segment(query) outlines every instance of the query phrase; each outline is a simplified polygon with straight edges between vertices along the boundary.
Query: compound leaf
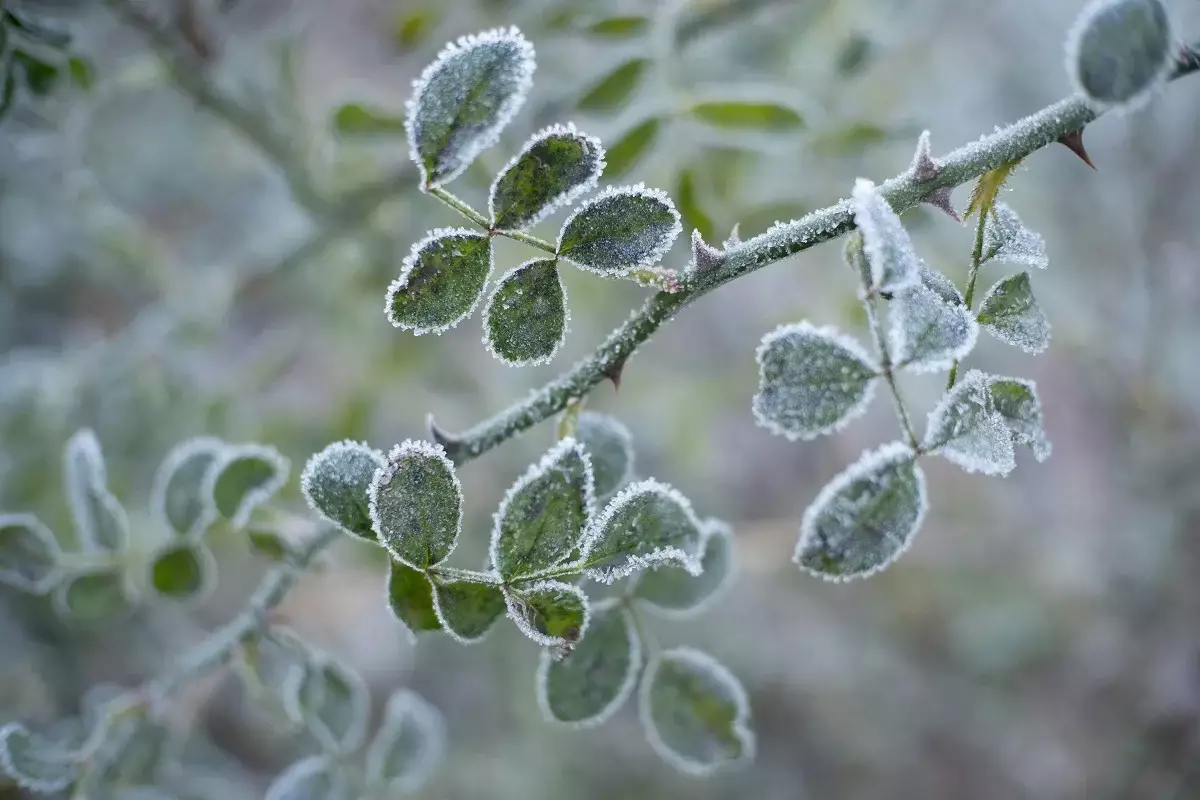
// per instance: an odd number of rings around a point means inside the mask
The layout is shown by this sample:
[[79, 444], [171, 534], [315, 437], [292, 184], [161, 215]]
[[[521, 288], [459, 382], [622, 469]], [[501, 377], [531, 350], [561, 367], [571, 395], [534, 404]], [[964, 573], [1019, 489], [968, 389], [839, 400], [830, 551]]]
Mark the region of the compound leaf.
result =
[[371, 482], [368, 493], [369, 512], [376, 534], [395, 559], [417, 570], [423, 570], [444, 560], [456, 548], [462, 523], [462, 489], [454, 467], [441, 446], [426, 441], [406, 440], [391, 451], [386, 464], [378, 468]]
[[413, 245], [411, 253], [404, 259], [400, 275], [388, 288], [385, 309], [389, 320], [393, 326], [412, 331], [417, 335], [446, 332], [471, 315], [482, 297], [485, 286], [493, 268], [493, 252], [491, 240], [486, 234], [463, 229], [441, 228], [433, 231], [425, 238]]
[[499, 230], [526, 230], [558, 209], [571, 203], [584, 193], [594, 188], [605, 166], [605, 153], [600, 141], [577, 130], [573, 124], [551, 126], [536, 133], [517, 156], [513, 158], [497, 176], [491, 187], [488, 206], [493, 228]]
[[638, 269], [651, 266], [658, 262], [669, 249], [682, 229], [681, 217], [666, 193], [637, 184], [633, 186], [609, 188], [585, 202], [562, 224], [557, 245], [558, 254], [588, 270], [605, 277], [620, 277]]
[[614, 599], [594, 606], [587, 634], [565, 658], [556, 658], [552, 651], [544, 650], [541, 654], [537, 675], [537, 696], [539, 705], [547, 719], [579, 727], [591, 727], [601, 724], [617, 711], [633, 691], [642, 661], [640, 641], [629, 613]]
[[510, 366], [526, 366], [546, 363], [552, 360], [565, 340], [569, 316], [565, 291], [559, 274], [557, 259], [530, 259], [500, 278], [488, 299], [484, 312], [485, 344], [495, 356]]
[[309, 459], [300, 478], [301, 489], [309, 506], [325, 519], [348, 533], [373, 542], [377, 541], [369, 510], [368, 491], [377, 470], [386, 464], [386, 459], [382, 453], [365, 444], [347, 440], [331, 444]]

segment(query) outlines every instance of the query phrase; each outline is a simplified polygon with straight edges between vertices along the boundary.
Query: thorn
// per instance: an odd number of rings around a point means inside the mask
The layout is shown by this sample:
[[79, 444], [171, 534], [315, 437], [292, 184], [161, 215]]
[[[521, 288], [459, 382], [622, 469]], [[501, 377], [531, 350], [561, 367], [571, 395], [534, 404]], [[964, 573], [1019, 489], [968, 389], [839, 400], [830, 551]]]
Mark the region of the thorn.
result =
[[619, 391], [625, 362], [623, 359], [618, 362], [608, 365], [603, 371], [603, 375], [613, 383], [615, 391]]
[[1067, 147], [1080, 158], [1090, 167], [1094, 170], [1097, 169], [1087, 153], [1083, 140], [1083, 128], [1066, 134], [1056, 140]]
[[729, 236], [723, 244], [724, 249], [729, 249], [741, 244], [741, 239], [739, 231], [740, 223], [735, 223]]
[[694, 229], [691, 237], [692, 251], [692, 260], [687, 271], [696, 274], [702, 274], [717, 269], [725, 263], [726, 257], [724, 252], [706, 243], [698, 229]]
[[924, 130], [919, 137], [915, 154], [909, 168], [909, 172], [917, 181], [927, 181], [937, 176], [940, 168], [931, 156], [931, 135], [929, 130]]
[[457, 456], [462, 452], [464, 444], [461, 438], [442, 429], [434, 420], [431, 412], [427, 416], [427, 425], [431, 437], [435, 442], [443, 447], [451, 461], [457, 462]]
[[952, 191], [951, 187], [940, 187], [927, 195], [923, 198], [923, 202], [931, 205], [946, 213], [957, 222], [962, 223], [962, 218], [954, 208], [952, 200]]

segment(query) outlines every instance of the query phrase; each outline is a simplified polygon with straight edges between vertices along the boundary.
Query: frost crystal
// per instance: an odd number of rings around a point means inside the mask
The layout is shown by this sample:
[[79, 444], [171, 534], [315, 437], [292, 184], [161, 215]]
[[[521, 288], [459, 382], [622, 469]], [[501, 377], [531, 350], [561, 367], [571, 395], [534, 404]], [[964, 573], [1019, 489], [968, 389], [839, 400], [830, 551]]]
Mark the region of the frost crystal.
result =
[[686, 498], [672, 487], [651, 478], [627, 487], [616, 495], [591, 525], [581, 547], [581, 562], [587, 564], [586, 574], [595, 581], [611, 583], [639, 569], [673, 562], [681, 564], [693, 575], [699, 574], [703, 527]]
[[596, 274], [611, 278], [622, 277], [636, 270], [656, 264], [667, 252], [682, 229], [681, 217], [669, 197], [660, 190], [648, 189], [642, 184], [625, 187], [611, 187], [585, 202], [562, 224], [557, 245], [559, 255]]
[[578, 197], [594, 188], [605, 166], [605, 153], [599, 140], [578, 131], [573, 124], [554, 125], [534, 134], [519, 154], [513, 158], [497, 176], [492, 185], [489, 198], [489, 212], [493, 228], [500, 230], [526, 230], [558, 209], [575, 201]]
[[622, 706], [635, 687], [642, 660], [641, 643], [629, 614], [615, 598], [593, 606], [587, 636], [578, 643], [567, 658], [557, 661], [550, 649], [542, 652], [536, 676], [537, 701], [547, 720], [581, 728], [599, 726]]
[[204, 494], [211, 500], [219, 514], [230, 521], [234, 529], [242, 529], [247, 525], [254, 510], [274, 496], [286, 482], [290, 471], [290, 462], [273, 447], [257, 444], [226, 445], [209, 467], [204, 480]]
[[375, 472], [368, 493], [368, 508], [373, 527], [381, 542], [397, 560], [417, 570], [423, 570], [444, 560], [456, 547], [462, 523], [462, 489], [454, 467], [442, 447], [425, 441], [407, 440], [389, 452], [388, 462]]
[[499, 617], [504, 614], [506, 607], [505, 598], [498, 583], [492, 584], [467, 581], [434, 581], [433, 586], [433, 608], [441, 627], [455, 640], [463, 644], [471, 644], [481, 641]]
[[732, 528], [721, 520], [706, 520], [702, 562], [702, 573], [695, 577], [682, 568], [666, 567], [641, 574], [637, 580], [635, 595], [663, 617], [681, 619], [693, 617], [708, 609], [730, 583], [735, 570]]
[[526, 636], [545, 646], [574, 645], [583, 639], [589, 625], [590, 609], [587, 597], [577, 585], [548, 580], [535, 582], [518, 588], [505, 588], [508, 615]]
[[989, 388], [989, 377], [977, 370], [972, 370], [948, 391], [929, 415], [922, 451], [943, 455], [967, 471], [991, 475], [1005, 475], [1015, 467], [1013, 441], [1005, 420], [997, 410]]
[[915, 462], [915, 453], [905, 443], [893, 442], [874, 451], [869, 451], [825, 486], [804, 513], [797, 547], [793, 559], [802, 569], [827, 580], [840, 581], [868, 577], [888, 567], [908, 548], [923, 519], [927, 506], [925, 477]]
[[590, 459], [582, 445], [568, 436], [561, 440], [510, 487], [495, 516], [490, 548], [491, 564], [509, 582], [562, 563], [574, 552], [594, 512], [594, 479]]
[[703, 274], [720, 267], [727, 261], [727, 256], [723, 251], [708, 244], [704, 241], [701, 233], [698, 229], [694, 229], [691, 236], [692, 258], [686, 271], [693, 274]]
[[807, 440], [839, 430], [864, 412], [872, 399], [879, 369], [857, 342], [830, 327], [816, 327], [807, 322], [783, 325], [763, 337], [756, 354], [759, 367], [759, 390], [752, 400], [752, 410], [758, 423], [772, 432], [792, 440]]
[[50, 591], [60, 579], [59, 564], [62, 555], [60, 547], [52, 532], [35, 516], [28, 514], [2, 514], [0, 518], [0, 582], [29, 593], [44, 594]]
[[330, 444], [323, 450], [310, 458], [300, 478], [301, 490], [310, 507], [326, 520], [352, 534], [371, 541], [377, 541], [368, 509], [368, 491], [375, 473], [387, 461], [383, 454], [363, 443], [346, 440]]
[[1016, 378], [1000, 378], [992, 377], [988, 385], [998, 413], [1002, 416], [1012, 435], [1014, 444], [1026, 445], [1031, 448], [1037, 461], [1044, 461], [1051, 453], [1051, 444], [1045, 434], [1042, 406], [1033, 381]]
[[919, 283], [897, 293], [889, 307], [891, 323], [891, 356], [896, 366], [916, 372], [932, 372], [948, 369], [955, 361], [967, 355], [975, 345], [978, 335], [978, 325], [965, 305], [945, 300], [940, 292]]
[[208, 470], [219, 456], [225, 445], [221, 440], [213, 437], [197, 437], [180, 443], [169, 452], [157, 470], [152, 491], [152, 509], [177, 534], [190, 538], [199, 537], [218, 516], [210, 495], [203, 490], [204, 480]]
[[635, 460], [632, 434], [624, 424], [612, 416], [590, 411], [580, 412], [573, 435], [583, 446], [590, 458], [595, 482], [595, 494], [600, 497], [607, 496], [622, 487], [632, 478]]
[[534, 49], [516, 27], [496, 29], [460, 38], [446, 47], [413, 84], [414, 92], [406, 107], [406, 129], [412, 159], [421, 171], [423, 185], [427, 187], [441, 185], [454, 179], [485, 149], [495, 144], [501, 133], [522, 106], [531, 87], [535, 68]]
[[485, 306], [483, 323], [485, 331], [483, 341], [491, 353], [510, 366], [526, 366], [546, 363], [553, 359], [565, 340], [569, 318], [566, 295], [559, 273], [556, 258], [529, 260], [503, 276], [493, 290]]
[[1028, 353], [1037, 354], [1046, 350], [1050, 340], [1050, 325], [1032, 292], [1029, 273], [1023, 272], [1004, 279], [993, 286], [981, 301], [978, 322], [997, 338], [1004, 342], [1018, 347]]
[[264, 800], [313, 800], [317, 798], [324, 800], [349, 800], [349, 790], [333, 759], [327, 756], [311, 756], [291, 765], [273, 781], [267, 791]]
[[424, 631], [433, 631], [443, 629], [434, 604], [434, 589], [426, 573], [414, 569], [395, 560], [391, 560], [387, 587], [389, 607], [395, 617], [408, 629], [410, 640], [415, 641], [415, 635]]
[[872, 283], [871, 288], [881, 293], [891, 293], [910, 285], [917, 280], [920, 261], [916, 254], [911, 240], [901, 221], [874, 183], [861, 177], [856, 182], [852, 195], [855, 222], [863, 237], [864, 250], [871, 267]]
[[683, 772], [698, 776], [708, 775], [723, 767], [753, 760], [756, 748], [755, 736], [750, 727], [750, 706], [744, 687], [730, 671], [706, 653], [688, 647], [678, 647], [663, 652], [650, 661], [644, 674], [639, 694], [639, 712], [649, 743], [665, 761]]
[[398, 793], [416, 792], [428, 779], [444, 754], [446, 745], [446, 726], [443, 716], [436, 708], [412, 691], [400, 688], [389, 698], [380, 727], [367, 749], [365, 760], [366, 775], [371, 784]]
[[385, 312], [393, 326], [413, 331], [416, 335], [444, 333], [471, 315], [480, 301], [493, 268], [494, 256], [490, 238], [485, 234], [459, 228], [441, 228], [433, 231], [425, 238], [413, 245], [411, 252], [404, 260], [399, 277], [389, 285], [385, 302]]
[[117, 498], [108, 491], [106, 469], [98, 439], [90, 429], [81, 429], [72, 436], [65, 446], [64, 457], [64, 475], [69, 508], [78, 538], [82, 546], [87, 550], [115, 553], [125, 551], [130, 537], [127, 515]]
[[943, 274], [930, 268], [922, 262], [919, 273], [920, 281], [923, 286], [936, 294], [945, 302], [952, 305], [963, 305], [966, 301], [953, 282]]
[[1163, 0], [1093, 0], [1080, 14], [1066, 41], [1066, 68], [1078, 92], [1100, 109], [1116, 106], [1132, 109], [1144, 104], [1166, 77], [1172, 66], [1175, 41], [1170, 16]]
[[1049, 263], [1044, 239], [1038, 234], [1026, 228], [1013, 209], [1005, 203], [996, 203], [985, 224], [983, 254], [983, 261], [993, 260], [1002, 262], [1022, 264], [1045, 270]]

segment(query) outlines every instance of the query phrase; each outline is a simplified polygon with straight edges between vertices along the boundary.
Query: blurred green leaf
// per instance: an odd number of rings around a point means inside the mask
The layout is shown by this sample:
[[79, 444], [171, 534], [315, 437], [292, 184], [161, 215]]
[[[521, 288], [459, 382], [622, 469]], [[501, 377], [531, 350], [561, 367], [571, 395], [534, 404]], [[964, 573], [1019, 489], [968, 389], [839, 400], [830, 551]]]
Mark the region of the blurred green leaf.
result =
[[0, 516], [0, 582], [30, 593], [45, 594], [58, 582], [59, 576], [60, 547], [52, 532], [32, 514], [7, 514]]
[[211, 496], [218, 512], [238, 529], [248, 524], [250, 515], [256, 508], [273, 497], [286, 481], [290, 468], [289, 462], [274, 448], [266, 445], [246, 444], [227, 447], [210, 467], [206, 481], [211, 488]]
[[703, 573], [695, 577], [681, 567], [669, 565], [640, 573], [634, 595], [667, 617], [683, 617], [702, 610], [729, 580], [733, 571], [733, 537], [731, 527], [718, 520], [709, 520], [705, 522], [706, 533], [702, 562]]
[[35, 792], [49, 794], [65, 789], [75, 780], [79, 765], [70, 750], [57, 743], [30, 731], [15, 721], [0, 728], [0, 774], [6, 775], [16, 782], [17, 786]]
[[212, 554], [204, 545], [197, 543], [172, 543], [157, 553], [152, 560], [151, 571], [151, 584], [158, 595], [175, 600], [199, 599], [212, 587], [216, 576], [216, 561]]
[[600, 497], [611, 494], [625, 484], [632, 474], [635, 456], [631, 433], [625, 425], [614, 417], [596, 412], [585, 411], [578, 414], [574, 429], [574, 436], [583, 446], [591, 461], [595, 485], [595, 494]]
[[71, 56], [67, 62], [67, 67], [69, 76], [73, 83], [81, 89], [87, 90], [91, 89], [94, 83], [94, 72], [91, 64], [87, 59], [77, 56]]
[[548, 650], [542, 653], [537, 676], [538, 701], [546, 715], [552, 719], [578, 726], [594, 726], [603, 722], [622, 705], [632, 691], [641, 665], [641, 648], [632, 620], [619, 602], [611, 601], [594, 609], [587, 633], [566, 658], [556, 660], [553, 653]]
[[826, 155], [847, 156], [860, 154], [874, 146], [888, 141], [892, 135], [885, 128], [873, 123], [860, 121], [848, 124], [842, 127], [819, 133], [810, 140], [810, 146], [816, 154]]
[[803, 118], [798, 112], [781, 104], [768, 102], [754, 102], [732, 100], [697, 103], [690, 108], [690, 114], [695, 118], [716, 127], [745, 129], [750, 128], [773, 131], [784, 131], [795, 130], [803, 127]]
[[541, 581], [524, 587], [509, 589], [506, 594], [509, 615], [523, 633], [543, 645], [551, 646], [576, 643], [585, 633], [590, 613], [586, 596], [577, 586], [559, 581]]
[[438, 5], [431, 3], [424, 3], [405, 7], [404, 11], [397, 16], [394, 26], [393, 40], [398, 47], [403, 50], [410, 50], [425, 41], [441, 19], [441, 9]]
[[837, 56], [835, 63], [838, 73], [844, 77], [852, 77], [860, 73], [868, 66], [874, 53], [874, 42], [864, 34], [855, 32], [843, 44]]
[[614, 38], [625, 38], [635, 36], [645, 31], [649, 26], [650, 22], [649, 18], [639, 15], [626, 15], [600, 20], [590, 24], [586, 29], [586, 33], [597, 37]]
[[25, 85], [32, 94], [43, 97], [52, 93], [57, 86], [61, 76], [61, 69], [57, 65], [39, 58], [30, 52], [17, 48], [13, 53], [14, 62], [20, 67], [23, 73]]
[[412, 793], [423, 785], [444, 754], [446, 741], [445, 722], [440, 712], [418, 695], [406, 689], [399, 689], [389, 698], [379, 730], [367, 748], [365, 770], [370, 784], [399, 793]]
[[653, 147], [663, 123], [662, 119], [655, 117], [644, 121], [626, 131], [606, 152], [606, 177], [615, 178], [624, 174], [637, 164], [645, 153]]
[[124, 575], [119, 568], [109, 567], [69, 575], [56, 588], [53, 595], [55, 610], [65, 619], [83, 622], [92, 622], [109, 619], [123, 614], [130, 609], [132, 601]]
[[583, 95], [577, 103], [578, 108], [590, 111], [614, 111], [627, 103], [640, 84], [650, 63], [648, 58], [635, 58], [623, 63], [615, 68], [591, 86]]
[[678, 175], [675, 196], [675, 200], [682, 218], [685, 230], [694, 229], [699, 230], [706, 241], [712, 241], [715, 237], [715, 224], [701, 206], [697, 193], [695, 176], [690, 168], [683, 168]]
[[246, 532], [249, 545], [254, 552], [275, 563], [281, 563], [288, 560], [292, 554], [292, 549], [286, 538], [278, 531], [271, 528], [251, 526]]
[[333, 116], [334, 130], [341, 135], [361, 135], [402, 134], [404, 130], [404, 118], [379, 109], [375, 109], [359, 103], [349, 103], [338, 107]]

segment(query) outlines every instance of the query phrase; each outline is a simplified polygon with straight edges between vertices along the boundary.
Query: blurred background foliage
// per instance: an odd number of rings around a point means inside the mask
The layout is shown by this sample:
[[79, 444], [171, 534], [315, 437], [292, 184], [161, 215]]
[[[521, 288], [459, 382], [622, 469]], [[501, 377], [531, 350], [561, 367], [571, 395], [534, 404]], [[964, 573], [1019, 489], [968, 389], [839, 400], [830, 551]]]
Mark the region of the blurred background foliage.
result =
[[[607, 182], [643, 182], [669, 191], [691, 227], [720, 242], [737, 223], [744, 237], [846, 195], [857, 175], [880, 179], [906, 168], [919, 130], [931, 128], [936, 154], [1063, 96], [1062, 39], [1080, 4], [1008, 0], [694, 0], [690, 2], [579, 0], [176, 0], [154, 3], [5, 0], [0, 35], [0, 489], [0, 509], [38, 512], [65, 541], [70, 535], [61, 490], [61, 447], [78, 426], [92, 426], [106, 449], [111, 485], [143, 526], [153, 469], [174, 441], [200, 434], [273, 443], [296, 464], [332, 440], [351, 437], [382, 447], [424, 433], [427, 412], [449, 429], [463, 428], [506, 406], [587, 352], [638, 303], [645, 289], [566, 271], [573, 326], [564, 352], [549, 366], [512, 370], [482, 348], [478, 315], [442, 337], [403, 336], [385, 322], [382, 295], [411, 244], [433, 226], [458, 224], [453, 213], [417, 192], [401, 126], [411, 80], [448, 39], [495, 25], [518, 24], [539, 51], [534, 93], [513, 126], [453, 187], [479, 208], [493, 175], [538, 127], [571, 120], [609, 147]], [[975, 355], [988, 370], [1038, 379], [1055, 457], [1000, 482], [930, 463], [932, 512], [910, 555], [870, 582], [834, 587], [800, 574], [789, 561], [802, 508], [841, 466], [894, 432], [885, 402], [839, 437], [794, 446], [752, 424], [757, 339], [781, 321], [860, 324], [853, 283], [830, 244], [738, 281], [689, 308], [628, 364], [619, 392], [602, 385], [588, 404], [622, 418], [636, 435], [640, 473], [669, 481], [735, 527], [741, 575], [721, 605], [698, 622], [669, 627], [663, 642], [696, 644], [723, 660], [748, 686], [761, 749], [755, 766], [702, 783], [675, 775], [646, 749], [630, 708], [596, 731], [564, 733], [543, 721], [533, 699], [536, 649], [507, 629], [472, 649], [436, 639], [414, 651], [383, 603], [384, 564], [373, 549], [345, 542], [281, 609], [288, 623], [362, 670], [380, 704], [394, 686], [411, 684], [449, 717], [450, 758], [424, 793], [430, 797], [1190, 798], [1200, 796], [1200, 382], [1194, 354], [1200, 335], [1200, 93], [1188, 78], [1140, 113], [1104, 118], [1086, 131], [1096, 173], [1061, 147], [1035, 154], [1015, 176], [1006, 200], [1047, 239], [1052, 265], [1037, 287], [1055, 331], [1050, 351], [1032, 361], [989, 341]], [[104, 679], [132, 685], [237, 610], [265, 567], [239, 540], [217, 541], [221, 591], [198, 609], [146, 608], [120, 623], [83, 629], [55, 621], [43, 602], [0, 593], [0, 716], [46, 723], [75, 710], [86, 687]], [[293, 759], [297, 741], [223, 677], [195, 688], [176, 720], [207, 774], [200, 796], [260, 798], [268, 778]], [[467, 491], [467, 547], [483, 560], [491, 512], [504, 489], [553, 439], [550, 423], [461, 470]], [[905, 216], [928, 263], [962, 281], [971, 233], [922, 208]], [[906, 389], [918, 408], [932, 405], [940, 382], [916, 379]], [[530, 257], [513, 242], [499, 242], [498, 269]], [[1176, 2], [1181, 30], [1196, 30], [1200, 6]], [[682, 244], [667, 265], [687, 262]]]

